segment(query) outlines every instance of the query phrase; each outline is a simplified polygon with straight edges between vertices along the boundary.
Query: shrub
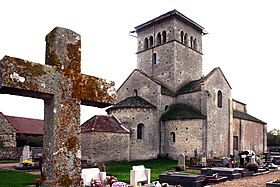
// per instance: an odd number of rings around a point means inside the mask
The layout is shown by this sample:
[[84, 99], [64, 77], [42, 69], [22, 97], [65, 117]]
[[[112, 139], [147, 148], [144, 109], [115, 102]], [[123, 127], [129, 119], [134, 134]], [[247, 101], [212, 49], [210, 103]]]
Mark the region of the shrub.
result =
[[258, 168], [259, 168], [257, 164], [255, 163], [248, 163], [246, 166], [246, 168], [250, 171], [254, 171], [254, 173], [257, 173], [258, 172]]

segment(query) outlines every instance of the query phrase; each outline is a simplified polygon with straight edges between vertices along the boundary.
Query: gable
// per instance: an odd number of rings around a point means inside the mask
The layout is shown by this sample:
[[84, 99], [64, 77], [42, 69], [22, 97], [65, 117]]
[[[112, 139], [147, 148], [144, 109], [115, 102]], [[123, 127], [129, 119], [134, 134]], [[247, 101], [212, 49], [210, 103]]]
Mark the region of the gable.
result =
[[16, 127], [13, 126], [8, 120], [5, 115], [1, 112], [0, 113], [0, 132], [3, 133], [15, 132], [17, 131]]
[[[212, 80], [210, 79], [215, 79], [217, 80], [215, 82], [219, 84], [221, 84], [221, 82], [222, 82], [228, 86], [230, 90], [231, 89], [232, 89], [228, 81], [222, 71], [219, 67], [215, 68], [214, 68], [204, 79], [206, 83], [207, 83]], [[217, 79], [215, 78], [219, 77], [219, 79]], [[223, 79], [220, 79], [221, 78]]]

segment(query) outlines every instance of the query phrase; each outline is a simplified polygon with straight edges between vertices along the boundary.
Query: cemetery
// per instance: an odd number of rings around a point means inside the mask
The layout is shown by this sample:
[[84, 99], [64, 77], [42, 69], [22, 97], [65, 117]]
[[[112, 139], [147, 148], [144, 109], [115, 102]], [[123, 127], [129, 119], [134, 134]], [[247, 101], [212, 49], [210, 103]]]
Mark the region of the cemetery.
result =
[[[114, 90], [114, 83], [98, 77], [87, 75], [81, 73], [81, 39], [80, 35], [66, 28], [56, 27], [46, 37], [46, 58], [45, 65], [9, 56], [5, 56], [0, 62], [0, 93], [30, 97], [44, 100], [44, 136], [42, 153], [37, 155], [39, 162], [34, 163], [34, 157], [28, 145], [23, 147], [19, 165], [15, 169], [24, 171], [31, 170], [39, 170], [41, 176], [34, 181], [36, 186], [83, 187], [139, 187], [143, 186], [152, 187], [168, 186], [199, 187], [211, 185], [268, 174], [277, 171], [280, 158], [273, 157], [268, 152], [264, 158], [258, 157], [253, 150], [245, 150], [235, 151], [232, 156], [233, 130], [219, 124], [222, 116], [229, 115], [222, 120], [230, 126], [233, 121], [238, 122], [242, 120], [250, 125], [252, 121], [258, 125], [259, 134], [258, 143], [259, 147], [254, 145], [259, 152], [265, 150], [266, 123], [256, 119], [246, 113], [245, 104], [229, 99], [222, 100], [222, 93], [220, 89], [217, 93], [217, 103], [208, 103], [214, 109], [206, 114], [192, 107], [178, 103], [173, 108], [168, 106], [172, 104], [171, 99], [177, 94], [181, 94], [181, 100], [187, 100], [187, 95], [201, 92], [201, 85], [209, 84], [209, 90], [217, 90], [220, 85], [217, 81], [211, 82], [211, 78], [216, 79], [222, 77], [224, 91], [229, 97], [231, 88], [220, 68], [216, 68], [204, 78], [197, 81], [196, 78], [201, 78], [200, 71], [188, 80], [191, 84], [180, 93], [176, 93], [182, 83], [173, 88], [174, 93], [138, 70], [134, 71], [128, 82], [129, 86], [121, 89], [128, 90], [130, 87], [137, 102], [128, 97], [109, 109], [109, 114], [119, 115], [122, 128], [126, 129], [125, 134], [121, 136], [130, 147], [124, 145], [127, 149], [126, 154], [120, 151], [115, 154], [123, 156], [121, 161], [116, 159], [115, 163], [98, 162], [83, 164], [82, 156], [89, 156], [81, 151], [82, 144], [80, 118], [80, 106], [85, 105], [102, 108], [110, 106], [116, 103], [116, 96]], [[165, 105], [154, 101], [154, 105], [138, 97], [138, 92], [134, 84], [130, 85], [130, 81], [138, 80], [138, 76], [148, 80], [149, 84], [159, 87], [159, 97], [165, 98], [167, 112], [157, 116], [157, 105]], [[183, 26], [191, 25], [194, 29], [197, 36], [205, 34], [204, 29], [175, 10], [155, 19], [165, 21], [172, 17], [182, 21]], [[188, 51], [198, 60], [200, 70], [202, 65], [201, 56], [201, 47], [193, 39], [190, 47], [186, 41], [182, 47]], [[122, 116], [124, 111], [129, 116], [133, 115], [138, 116], [137, 120], [142, 121], [144, 115], [146, 124], [139, 123], [128, 124], [128, 117]], [[166, 31], [162, 33], [163, 42], [161, 42], [161, 34], [158, 35], [158, 46], [166, 44], [171, 45], [176, 39], [167, 42]], [[204, 125], [211, 118], [216, 129], [210, 132], [219, 135], [215, 136], [205, 129]], [[229, 109], [233, 102], [243, 110], [228, 114]], [[164, 134], [158, 134], [160, 130], [157, 123], [161, 120], [165, 125]], [[148, 43], [145, 39], [145, 50], [154, 49], [153, 43]], [[207, 98], [216, 93], [205, 90], [203, 97]], [[122, 165], [128, 166], [112, 171], [118, 161]], [[276, 178], [274, 182], [267, 182], [265, 186], [278, 185], [279, 181]], [[146, 163], [152, 159], [159, 164], [151, 167]], [[178, 163], [171, 166], [165, 167], [165, 163], [174, 161]], [[174, 111], [183, 110], [180, 116], [174, 115]], [[181, 31], [181, 42], [187, 38]], [[126, 111], [127, 103], [132, 104], [131, 109]], [[138, 26], [139, 32], [148, 25]], [[224, 111], [219, 115], [212, 115], [216, 111]], [[217, 147], [217, 142], [229, 141]], [[98, 155], [104, 158], [109, 157], [105, 153]], [[145, 129], [153, 133], [144, 135]], [[245, 134], [238, 134], [235, 138], [243, 136]], [[153, 57], [156, 65], [156, 53]], [[228, 157], [219, 157], [222, 155], [231, 155]], [[156, 20], [146, 24], [154, 24]], [[97, 133], [104, 137], [105, 133]], [[125, 178], [118, 174], [124, 173]], [[89, 128], [90, 133], [95, 129]], [[199, 58], [195, 55], [199, 51]], [[248, 139], [244, 144], [252, 140]], [[222, 105], [227, 102], [226, 107]], [[152, 124], [155, 128], [147, 124]], [[116, 137], [116, 133], [111, 135]], [[163, 142], [162, 137], [166, 137]], [[160, 157], [165, 159], [155, 159]]]

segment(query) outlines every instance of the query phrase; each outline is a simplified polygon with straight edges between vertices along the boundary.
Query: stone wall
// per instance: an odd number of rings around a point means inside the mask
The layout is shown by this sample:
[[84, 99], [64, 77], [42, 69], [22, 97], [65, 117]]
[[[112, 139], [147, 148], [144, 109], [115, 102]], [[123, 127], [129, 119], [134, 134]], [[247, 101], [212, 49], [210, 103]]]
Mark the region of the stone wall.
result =
[[[193, 157], [194, 155], [194, 150], [197, 149], [198, 153], [204, 152], [203, 151], [203, 142], [205, 138], [204, 127], [204, 120], [195, 119], [193, 120], [174, 120], [166, 121], [164, 124], [164, 146], [163, 151], [164, 155], [170, 157], [168, 158], [177, 159], [178, 155], [182, 153], [186, 155], [188, 157]], [[173, 133], [175, 133], [175, 141], [174, 141], [172, 132]]]
[[[229, 156], [233, 152], [232, 147], [232, 134], [231, 130], [232, 114], [231, 89], [224, 76], [220, 69], [216, 68], [206, 80], [205, 82], [205, 86], [202, 91], [204, 94], [202, 106], [206, 107], [202, 109], [202, 113], [207, 114], [207, 140], [206, 145], [207, 143], [206, 151], [208, 156], [212, 157], [213, 156], [221, 157], [225, 156]], [[219, 108], [218, 104], [218, 93], [220, 90], [222, 104]]]
[[242, 150], [253, 150], [257, 153], [261, 153], [265, 152], [267, 148], [266, 145], [266, 125], [259, 123], [251, 121], [238, 119], [239, 118], [235, 118], [233, 119], [234, 125], [234, 136], [237, 136], [238, 138], [239, 149]]
[[16, 131], [13, 126], [9, 123], [2, 113], [0, 113], [0, 140], [3, 144], [3, 147], [16, 147]]
[[[22, 154], [23, 147], [11, 147], [7, 148], [0, 148], [0, 158], [1, 160], [12, 159], [21, 159], [19, 158], [23, 155]], [[42, 147], [31, 147], [32, 154], [32, 158], [33, 157], [37, 158], [38, 157], [38, 153], [42, 153]]]
[[129, 149], [130, 141], [129, 134], [121, 133], [96, 132], [91, 132], [93, 133], [82, 133], [81, 144], [82, 160], [89, 160], [94, 163], [104, 162], [117, 161], [125, 161], [129, 160]]
[[[137, 66], [138, 69], [143, 71], [149, 76], [161, 81], [167, 87], [174, 92], [178, 89], [184, 84], [192, 80], [196, 80], [202, 77], [202, 37], [201, 33], [184, 23], [177, 19], [169, 19], [154, 25], [154, 27], [146, 28], [143, 30], [137, 32], [138, 38]], [[166, 43], [159, 45], [156, 40], [157, 34], [161, 32], [166, 31], [167, 36], [166, 39], [167, 39]], [[149, 47], [149, 49], [145, 49], [144, 44], [145, 38], [149, 38], [151, 35], [155, 41], [153, 47]], [[195, 50], [190, 47], [190, 37], [196, 38], [196, 42], [197, 46]], [[187, 40], [186, 44], [181, 42], [181, 32], [187, 35]], [[153, 54], [156, 54], [156, 63], [152, 63], [152, 58]]]
[[[129, 159], [132, 160], [149, 159], [156, 158], [159, 153], [159, 142], [160, 144], [159, 135], [159, 125], [157, 113], [154, 109], [138, 108], [132, 108], [130, 109], [119, 109], [112, 111], [112, 114], [118, 118], [121, 122], [123, 126], [130, 130], [130, 154]], [[137, 126], [142, 123], [144, 127], [143, 130], [143, 135], [142, 139], [137, 139]]]

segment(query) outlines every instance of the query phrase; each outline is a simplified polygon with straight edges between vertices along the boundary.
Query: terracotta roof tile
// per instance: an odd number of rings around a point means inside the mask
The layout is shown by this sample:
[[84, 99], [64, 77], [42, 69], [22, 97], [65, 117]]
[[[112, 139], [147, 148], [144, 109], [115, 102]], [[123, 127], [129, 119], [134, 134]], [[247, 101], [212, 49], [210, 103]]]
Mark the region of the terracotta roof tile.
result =
[[43, 129], [44, 125], [44, 120], [36, 119], [27, 118], [21, 117], [9, 116], [5, 115], [6, 119], [10, 122], [15, 129], [16, 127], [17, 133], [30, 134], [43, 135], [44, 133]]
[[81, 125], [81, 129], [82, 133], [85, 132], [104, 132], [121, 133], [129, 133], [129, 130], [128, 130], [122, 126], [120, 122], [113, 116], [103, 115], [96, 115], [94, 116]]

